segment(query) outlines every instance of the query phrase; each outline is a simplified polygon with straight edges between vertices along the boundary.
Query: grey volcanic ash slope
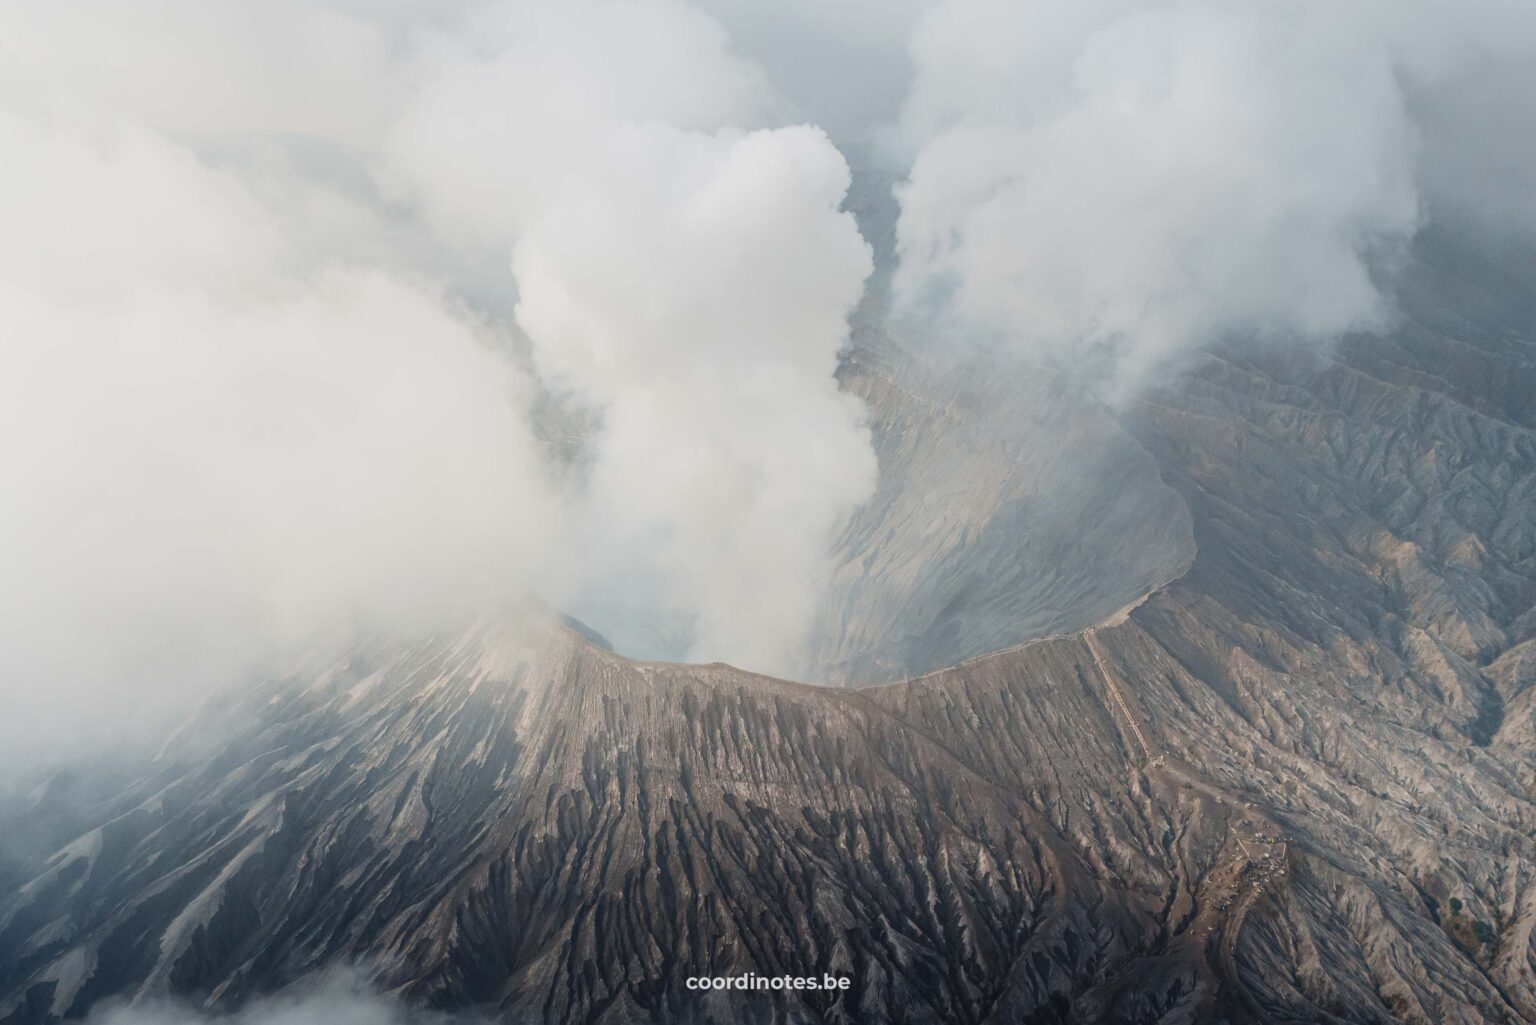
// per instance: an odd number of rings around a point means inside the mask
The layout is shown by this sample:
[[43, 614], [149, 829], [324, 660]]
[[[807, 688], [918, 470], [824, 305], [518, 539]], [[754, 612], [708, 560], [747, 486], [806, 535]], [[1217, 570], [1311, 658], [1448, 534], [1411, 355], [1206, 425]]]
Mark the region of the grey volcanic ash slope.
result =
[[1036, 638], [1083, 629], [1104, 619], [1183, 573], [1194, 554], [1188, 511], [1145, 450], [1070, 381], [1010, 380], [979, 362], [934, 373], [875, 330], [844, 364], [844, 384], [868, 403], [883, 474], [876, 495], [846, 524], [836, 549], [837, 562], [812, 647], [819, 680], [859, 684], [899, 680]]
[[[1196, 548], [1189, 569], [1121, 618], [887, 686], [834, 690], [782, 683], [727, 668], [633, 663], [559, 626], [484, 629], [414, 644], [376, 643], [301, 681], [272, 685], [232, 712], [257, 722], [212, 756], [170, 751], [154, 771], [75, 815], [83, 830], [49, 855], [19, 862], [0, 902], [0, 1018], [21, 1023], [82, 1014], [105, 997], [174, 993], [223, 1009], [336, 964], [358, 965], [379, 987], [417, 1004], [494, 1014], [509, 1022], [1511, 1022], [1536, 1020], [1536, 648], [1536, 348], [1476, 302], [1426, 292], [1428, 306], [1390, 337], [1353, 339], [1329, 356], [1209, 354], [1177, 382], [1129, 406], [1117, 424], [1185, 507]], [[746, 972], [850, 975], [845, 995], [700, 994], [683, 988], [688, 976]], [[901, 566], [882, 546], [924, 531], [901, 514], [852, 530], [850, 545], [894, 593]], [[40, 831], [50, 809], [44, 794], [11, 817]], [[828, 641], [829, 663], [877, 649], [857, 639]], [[947, 636], [980, 638], [993, 628], [959, 616]], [[1113, 591], [1061, 585], [1089, 610]], [[867, 388], [892, 380], [867, 353]], [[929, 647], [917, 643], [888, 657], [899, 668]]]
[[1182, 574], [1194, 555], [1189, 516], [1179, 496], [1161, 480], [1157, 464], [1083, 389], [1072, 375], [1039, 367], [1002, 371], [1005, 362], [976, 351], [936, 366], [931, 353], [961, 348], [933, 338], [909, 337], [927, 328], [889, 317], [888, 276], [894, 266], [895, 202], [887, 179], [868, 173], [856, 176], [848, 202], [879, 256], [865, 302], [854, 318], [854, 347], [839, 372], [842, 386], [867, 404], [881, 471], [877, 492], [845, 525], [834, 547], [834, 570], [809, 647], [814, 681], [858, 684], [892, 682], [1039, 637], [1087, 628]]

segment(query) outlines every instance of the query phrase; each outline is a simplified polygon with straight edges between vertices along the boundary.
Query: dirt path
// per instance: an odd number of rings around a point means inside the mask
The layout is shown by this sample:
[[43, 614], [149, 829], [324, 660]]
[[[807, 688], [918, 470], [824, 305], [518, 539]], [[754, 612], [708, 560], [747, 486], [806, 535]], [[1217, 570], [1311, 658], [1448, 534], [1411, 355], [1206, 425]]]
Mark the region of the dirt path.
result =
[[1098, 672], [1113, 702], [1125, 720], [1141, 748], [1147, 760], [1152, 761], [1155, 756], [1119, 687], [1114, 681], [1105, 666], [1102, 654], [1097, 645], [1094, 630], [1088, 630], [1083, 636]]

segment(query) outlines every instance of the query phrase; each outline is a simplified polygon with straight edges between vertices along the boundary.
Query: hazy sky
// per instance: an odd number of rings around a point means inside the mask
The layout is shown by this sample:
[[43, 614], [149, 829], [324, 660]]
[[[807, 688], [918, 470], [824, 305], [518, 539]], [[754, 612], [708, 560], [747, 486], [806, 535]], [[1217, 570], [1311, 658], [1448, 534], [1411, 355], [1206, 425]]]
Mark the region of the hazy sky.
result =
[[[1131, 388], [1146, 369], [1220, 337], [1321, 341], [1391, 320], [1386, 274], [1431, 217], [1518, 231], [1531, 225], [1534, 15], [1525, 1], [1440, 2], [873, 2], [361, 0], [14, 0], [0, 9], [0, 677], [10, 745], [118, 731], [127, 716], [175, 706], [283, 650], [369, 622], [400, 628], [448, 621], [526, 593], [591, 615], [626, 648], [793, 673], [838, 524], [873, 491], [877, 470], [862, 408], [831, 377], [871, 258], [842, 202], [850, 180], [844, 152], [874, 153], [902, 173], [898, 289], [906, 312], [1022, 353], [1096, 362], [1109, 390]], [[573, 423], [590, 424], [582, 459], [568, 464], [545, 443]]]

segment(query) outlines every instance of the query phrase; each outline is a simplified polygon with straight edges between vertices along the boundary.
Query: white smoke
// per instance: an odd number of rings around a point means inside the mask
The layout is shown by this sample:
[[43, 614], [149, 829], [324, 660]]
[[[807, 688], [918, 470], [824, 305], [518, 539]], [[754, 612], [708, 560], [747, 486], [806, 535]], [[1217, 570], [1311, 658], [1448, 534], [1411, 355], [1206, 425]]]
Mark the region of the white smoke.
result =
[[224, 133], [280, 132], [303, 133], [365, 146], [387, 128], [405, 86], [385, 28], [320, 0], [270, 0], [258, 5], [227, 0], [82, 0], [62, 4], [39, 0], [13, 0], [0, 13], [0, 101], [11, 110], [39, 114], [127, 120], [149, 126], [185, 143]]
[[478, 12], [454, 44], [437, 44], [420, 62], [423, 84], [386, 144], [394, 186], [416, 196], [446, 233], [512, 249], [519, 322], [531, 341], [535, 367], [558, 394], [598, 418], [581, 532], [586, 584], [576, 610], [631, 654], [730, 660], [761, 671], [788, 673], [811, 622], [834, 525], [873, 490], [874, 458], [859, 404], [838, 391], [832, 373], [871, 260], [850, 216], [837, 211], [850, 182], [843, 158], [823, 134], [805, 128], [739, 133], [768, 119], [779, 102], [759, 67], [733, 53], [723, 26], [700, 10], [668, 0], [619, 3], [517, 4]]
[[[268, 651], [359, 622], [422, 626], [531, 591], [563, 604], [574, 581], [601, 628], [642, 641], [622, 617], [660, 609], [681, 627], [667, 655], [695, 654], [783, 670], [806, 627], [833, 525], [872, 488], [873, 460], [859, 405], [838, 392], [831, 373], [870, 259], [841, 203], [849, 172], [826, 136], [807, 128], [767, 131], [787, 106], [714, 18], [675, 0], [370, 5], [276, 0], [258, 10], [233, 0], [19, 1], [0, 10], [0, 388], [0, 663], [11, 741], [47, 745], [84, 723], [99, 735], [260, 663]], [[600, 426], [577, 481], [535, 439], [536, 374]], [[526, 339], [510, 315], [520, 295]]]
[[441, 228], [464, 239], [506, 249], [573, 171], [606, 160], [608, 135], [618, 126], [656, 123], [687, 130], [713, 131], [726, 126], [750, 127], [764, 121], [775, 100], [761, 69], [731, 52], [721, 24], [679, 0], [523, 0], [474, 8], [451, 32], [429, 36], [410, 68], [417, 84], [385, 139], [386, 177], [397, 190], [416, 199]]
[[511, 250], [519, 301], [516, 318], [531, 340], [534, 365], [557, 393], [601, 420], [589, 454], [590, 484], [581, 530], [585, 586], [577, 611], [632, 654], [722, 659], [763, 671], [792, 672], [822, 585], [833, 526], [873, 490], [874, 458], [859, 404], [838, 392], [832, 372], [871, 261], [851, 217], [837, 211], [850, 182], [843, 158], [823, 134], [803, 128], [740, 134], [741, 127], [765, 123], [780, 103], [758, 66], [735, 54], [719, 21], [673, 0], [620, 3], [518, 4], [478, 12], [454, 42], [435, 45], [419, 62], [422, 85], [386, 144], [393, 186], [417, 197], [444, 232]]
[[493, 332], [429, 288], [374, 269], [291, 263], [281, 221], [259, 205], [241, 183], [150, 132], [129, 128], [43, 126], [0, 114], [0, 220], [7, 228], [0, 250], [0, 488], [0, 649], [10, 728], [36, 741], [54, 717], [104, 728], [186, 694], [259, 653], [358, 617], [411, 626], [507, 597], [507, 580], [528, 584], [547, 575], [562, 515], [526, 421], [528, 390]]
[[[1529, 53], [1534, 19], [1516, 3], [1483, 3], [1476, 11], [1430, 3], [1133, 2], [1129, 0], [1013, 5], [991, 0], [952, 0], [931, 12], [913, 32], [916, 77], [902, 129], [916, 156], [901, 199], [899, 287], [909, 304], [934, 303], [972, 328], [1029, 350], [1081, 357], [1093, 348], [1113, 352], [1126, 379], [1174, 352], [1221, 337], [1322, 338], [1381, 324], [1388, 307], [1378, 278], [1423, 224], [1420, 159], [1425, 143], [1411, 105], [1410, 86], [1428, 88], [1471, 63]], [[1482, 127], [1485, 135], [1509, 130], [1495, 116]]]
[[598, 559], [595, 587], [621, 626], [640, 624], [645, 609], [679, 617], [692, 659], [729, 659], [759, 671], [791, 673], [826, 579], [830, 532], [874, 488], [875, 461], [860, 402], [838, 391], [832, 372], [872, 259], [850, 215], [837, 210], [849, 185], [849, 169], [825, 136], [807, 127], [710, 136], [654, 126], [617, 130], [606, 155], [575, 172], [518, 243], [514, 262], [521, 298], [516, 316], [534, 343], [535, 362], [545, 378], [601, 412], [602, 425], [594, 446], [591, 496], [594, 551], [646, 552], [648, 559]]

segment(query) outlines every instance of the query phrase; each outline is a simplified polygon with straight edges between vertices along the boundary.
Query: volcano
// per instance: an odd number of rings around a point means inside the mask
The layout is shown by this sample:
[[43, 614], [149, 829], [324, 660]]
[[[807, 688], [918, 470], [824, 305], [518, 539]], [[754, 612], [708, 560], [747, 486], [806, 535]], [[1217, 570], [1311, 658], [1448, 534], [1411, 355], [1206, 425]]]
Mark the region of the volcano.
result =
[[[933, 368], [905, 327], [866, 310], [840, 377], [870, 407], [884, 484], [842, 532], [805, 683], [772, 679], [729, 667], [632, 661], [564, 618], [527, 608], [433, 637], [379, 637], [205, 708], [152, 762], [89, 785], [66, 773], [4, 810], [16, 847], [0, 888], [0, 1020], [21, 1025], [83, 1016], [107, 1000], [172, 996], [221, 1011], [343, 966], [410, 1006], [520, 1023], [801, 1022], [845, 1023], [1510, 1022], [1536, 1020], [1536, 309], [1516, 261], [1479, 261], [1432, 232], [1419, 242], [1399, 326], [1320, 350], [1211, 349], [1122, 404], [1053, 403], [1054, 383], [997, 382], [962, 365]], [[696, 992], [688, 978], [742, 974], [847, 976], [837, 993]]]

